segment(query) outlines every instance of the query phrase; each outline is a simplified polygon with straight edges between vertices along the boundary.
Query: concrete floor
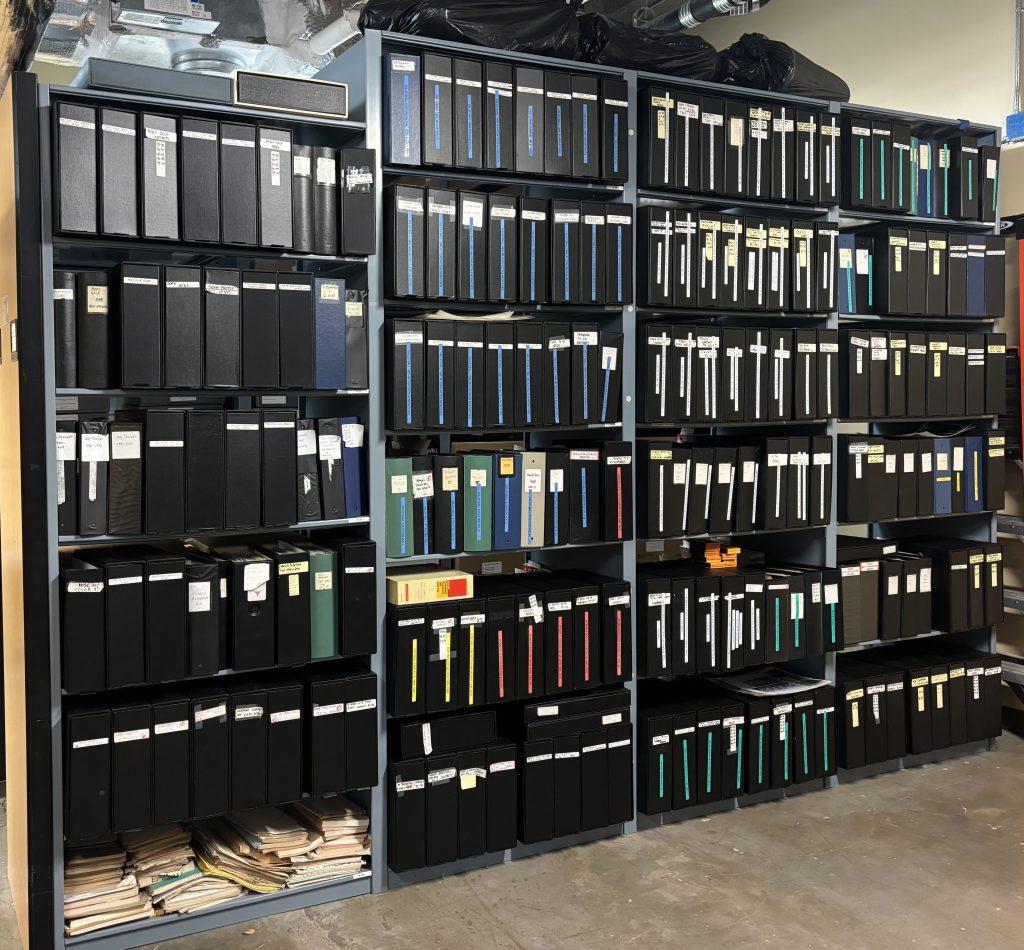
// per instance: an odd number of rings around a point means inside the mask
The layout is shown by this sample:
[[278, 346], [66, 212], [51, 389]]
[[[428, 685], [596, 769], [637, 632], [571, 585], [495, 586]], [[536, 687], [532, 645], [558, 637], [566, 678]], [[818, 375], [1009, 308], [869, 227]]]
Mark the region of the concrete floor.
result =
[[[636, 943], [648, 950], [697, 946], [702, 950], [760, 945], [771, 948], [952, 948], [966, 944], [989, 950], [1024, 946], [1024, 741], [1006, 734], [997, 751], [878, 777], [834, 789], [686, 822], [392, 892], [274, 917], [161, 945], [172, 950], [366, 950], [370, 948], [571, 948], [602, 950]], [[8, 895], [0, 902], [0, 948], [17, 946]]]

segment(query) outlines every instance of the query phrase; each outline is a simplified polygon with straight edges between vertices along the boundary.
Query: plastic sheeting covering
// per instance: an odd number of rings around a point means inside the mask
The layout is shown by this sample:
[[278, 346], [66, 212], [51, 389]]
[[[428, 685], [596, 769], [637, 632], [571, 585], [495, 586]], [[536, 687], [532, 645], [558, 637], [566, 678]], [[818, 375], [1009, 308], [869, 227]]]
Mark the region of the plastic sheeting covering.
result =
[[369, 0], [361, 13], [359, 29], [378, 29], [475, 44], [494, 48], [569, 59], [576, 59], [580, 33], [577, 15], [582, 6], [582, 0], [561, 3], [550, 0]]
[[598, 14], [587, 14], [579, 18], [582, 35], [578, 60], [626, 68], [659, 72], [687, 78], [716, 82], [720, 77], [720, 55], [706, 40], [688, 33], [656, 31], [625, 26], [620, 22]]
[[761, 33], [747, 33], [720, 54], [723, 68], [721, 80], [747, 87], [804, 96], [843, 101], [850, 101], [849, 85], [840, 77], [812, 61], [785, 43], [769, 39]]

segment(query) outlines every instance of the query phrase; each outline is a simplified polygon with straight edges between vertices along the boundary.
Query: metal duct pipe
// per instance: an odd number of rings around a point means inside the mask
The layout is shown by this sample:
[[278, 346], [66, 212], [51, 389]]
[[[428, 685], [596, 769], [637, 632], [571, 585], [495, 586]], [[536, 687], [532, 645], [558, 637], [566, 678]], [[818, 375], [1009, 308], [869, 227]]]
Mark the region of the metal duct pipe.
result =
[[[651, 30], [672, 31], [682, 28], [691, 29], [699, 24], [721, 16], [739, 16], [758, 11], [767, 4], [770, 0], [686, 0], [676, 7], [677, 0], [668, 0], [668, 2], [658, 2], [636, 12], [634, 19], [635, 25]], [[656, 12], [659, 7], [670, 6], [674, 8], [664, 12]]]

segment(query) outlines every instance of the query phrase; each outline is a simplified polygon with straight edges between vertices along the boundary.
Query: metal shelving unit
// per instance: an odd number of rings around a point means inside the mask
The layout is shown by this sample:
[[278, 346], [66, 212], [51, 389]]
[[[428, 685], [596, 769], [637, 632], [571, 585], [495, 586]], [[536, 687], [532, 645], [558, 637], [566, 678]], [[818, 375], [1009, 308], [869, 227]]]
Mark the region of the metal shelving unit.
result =
[[[832, 511], [827, 525], [698, 536], [691, 540], [745, 539], [782, 562], [816, 564], [831, 567], [836, 565], [837, 535], [836, 501], [837, 477], [835, 464], [832, 468]], [[643, 187], [637, 190], [637, 204], [732, 211], [737, 214], [767, 214], [839, 224], [839, 207], [709, 196]], [[640, 306], [638, 312], [641, 320], [663, 320], [687, 323], [713, 322], [718, 325], [839, 328], [839, 311], [810, 313], [767, 311], [708, 311]], [[742, 423], [698, 423], [651, 425], [640, 423], [637, 428], [648, 433], [661, 433], [674, 428], [684, 430], [710, 430], [711, 435], [727, 435], [734, 438], [747, 431], [757, 438], [780, 428], [788, 435], [800, 433], [829, 436], [835, 447], [839, 421], [835, 419], [770, 421], [762, 424]], [[836, 115], [839, 104], [821, 100], [705, 83], [645, 72], [637, 73], [639, 85], [652, 84], [698, 92], [712, 91], [716, 97], [784, 104]], [[736, 798], [652, 816], [638, 815], [641, 829], [767, 801], [830, 787], [835, 781], [826, 777], [795, 788]], [[835, 682], [835, 653], [790, 662], [793, 671]], [[759, 538], [765, 538], [764, 544], [756, 544]]]
[[[3, 274], [3, 335], [8, 352], [2, 362], [0, 383], [17, 437], [8, 438], [2, 488], [6, 515], [19, 522], [17, 534], [5, 533], [4, 549], [18, 553], [17, 573], [5, 562], [5, 589], [18, 590], [25, 636], [20, 668], [8, 663], [8, 681], [18, 682], [26, 747], [24, 773], [9, 783], [10, 834], [21, 839], [22, 867], [13, 859], [10, 874], [23, 934], [32, 947], [128, 948], [371, 892], [371, 869], [347, 878], [266, 895], [249, 894], [195, 914], [160, 916], [69, 939], [64, 936], [63, 897], [64, 842], [62, 658], [58, 585], [60, 549], [197, 537], [223, 538], [348, 528], [364, 534], [372, 527], [370, 516], [232, 531], [128, 536], [57, 536], [57, 463], [53, 434], [57, 417], [109, 411], [126, 404], [259, 406], [289, 404], [311, 413], [372, 415], [380, 378], [374, 374], [369, 388], [357, 391], [217, 390], [97, 390], [55, 388], [52, 277], [55, 266], [112, 266], [127, 260], [205, 264], [213, 262], [279, 264], [278, 270], [343, 275], [350, 286], [370, 288], [377, 257], [330, 257], [264, 249], [53, 234], [51, 167], [52, 103], [66, 101], [278, 125], [337, 148], [369, 138], [361, 83], [352, 83], [352, 120], [341, 121], [244, 108], [227, 103], [194, 102], [174, 95], [148, 96], [117, 89], [64, 88], [38, 83], [27, 74], [16, 74], [9, 85], [13, 116], [4, 129], [4, 145], [17, 163], [2, 184], [16, 189], [5, 197], [5, 252], [17, 248], [19, 274]], [[368, 808], [372, 830], [387, 823], [377, 794], [355, 789], [349, 793]], [[384, 687], [381, 656], [359, 658], [377, 674], [379, 691]], [[113, 703], [123, 692], [109, 689], [90, 698]], [[346, 72], [361, 58], [361, 49], [338, 68]], [[18, 354], [10, 349], [14, 317], [18, 331]], [[238, 674], [227, 669], [202, 683]], [[372, 862], [376, 869], [382, 863], [375, 847]], [[377, 693], [377, 708], [383, 708], [383, 693]]]
[[[130, 948], [286, 911], [496, 864], [699, 815], [829, 787], [858, 776], [848, 775], [652, 818], [642, 815], [625, 824], [399, 875], [387, 869], [386, 571], [389, 566], [449, 560], [441, 557], [388, 559], [384, 548], [384, 461], [389, 438], [427, 435], [449, 441], [463, 432], [387, 432], [384, 419], [384, 330], [388, 314], [427, 313], [438, 307], [457, 313], [491, 313], [501, 306], [385, 299], [381, 256], [333, 258], [243, 248], [55, 236], [51, 233], [50, 162], [51, 96], [134, 107], [153, 106], [154, 98], [131, 92], [37, 86], [29, 77], [16, 75], [11, 82], [18, 169], [0, 167], [17, 185], [18, 229], [0, 235], [19, 250], [18, 363], [10, 357], [7, 300], [4, 296], [0, 390], [16, 409], [7, 430], [17, 476], [1, 485], [5, 508], [4, 549], [20, 553], [16, 576], [5, 563], [5, 590], [20, 586], [24, 640], [25, 733], [33, 754], [25, 756], [24, 782], [9, 786], [11, 810], [22, 809], [24, 866], [10, 869], [33, 946]], [[268, 895], [251, 895], [194, 915], [162, 917], [65, 941], [63, 933], [63, 835], [60, 658], [57, 564], [59, 546], [122, 543], [146, 539], [58, 537], [52, 502], [58, 481], [52, 433], [56, 416], [105, 404], [154, 401], [236, 400], [267, 405], [310, 399], [317, 410], [337, 399], [364, 415], [370, 515], [365, 518], [313, 523], [264, 531], [313, 530], [355, 524], [377, 542], [377, 650], [369, 663], [378, 680], [378, 785], [364, 796], [371, 815], [372, 855], [370, 875]], [[349, 82], [351, 120], [310, 119], [294, 114], [252, 111], [222, 103], [160, 100], [160, 107], [200, 115], [220, 115], [299, 128], [316, 125], [337, 143], [362, 142], [377, 153], [377, 249], [385, 249], [382, 188], [387, 182], [433, 180], [534, 196], [601, 197], [634, 205], [671, 205], [810, 218], [845, 226], [867, 223], [917, 224], [998, 234], [999, 226], [793, 204], [742, 200], [637, 187], [638, 89], [652, 82], [722, 96], [810, 108], [836, 115], [846, 112], [895, 114], [927, 128], [958, 129], [955, 121], [708, 83], [397, 34], [367, 31], [363, 40], [325, 68], [321, 78]], [[370, 383], [368, 390], [321, 392], [113, 390], [54, 389], [51, 277], [54, 264], [111, 262], [132, 258], [201, 262], [281, 260], [291, 267], [343, 274], [367, 289]], [[475, 59], [486, 58], [625, 78], [629, 93], [629, 176], [626, 185], [439, 169], [420, 169], [383, 165], [382, 52], [386, 49], [428, 49]], [[672, 428], [738, 434], [746, 429], [761, 436], [775, 427], [836, 437], [845, 420], [800, 420], [753, 426], [743, 424], [637, 425], [636, 417], [637, 322], [651, 319], [832, 328], [861, 321], [894, 326], [961, 325], [969, 321], [828, 313], [708, 312], [640, 307], [512, 307], [521, 313], [598, 318], [624, 334], [621, 423], [612, 426], [500, 433], [541, 448], [557, 432], [597, 432], [635, 443], [638, 431], [662, 434]], [[836, 469], [833, 465], [832, 515], [826, 526], [701, 536], [705, 538], [749, 538], [787, 560], [837, 566]], [[635, 594], [639, 545], [654, 551], [659, 542], [642, 540], [528, 550], [541, 564], [584, 566], [630, 581]], [[986, 512], [943, 521], [943, 528], [977, 540], [995, 540], [997, 520]], [[877, 432], [938, 422], [996, 423], [988, 415], [975, 418], [852, 420]], [[836, 682], [836, 654], [795, 662], [802, 671]], [[873, 536], [897, 537], [920, 526], [918, 518], [868, 526]], [[636, 756], [639, 686], [628, 681]], [[999, 530], [1024, 537], [1024, 521], [999, 518]], [[998, 141], [998, 128], [970, 125], [967, 132]], [[1024, 611], [1024, 592], [1007, 591], [1007, 605]], [[854, 653], [886, 645], [874, 640], [846, 648]], [[976, 633], [994, 650], [994, 632]], [[0, 279], [14, 280], [0, 259]], [[919, 764], [917, 756], [890, 766]], [[635, 670], [635, 631], [631, 631]]]
[[[997, 539], [997, 515], [987, 511], [925, 518], [900, 518], [863, 525], [838, 525], [845, 529], [866, 529], [870, 538], [898, 539], [918, 532], [987, 542]], [[856, 104], [843, 103], [837, 107], [841, 114], [888, 116], [909, 122], [915, 130], [932, 135], [970, 135], [978, 137], [983, 144], [999, 144], [1000, 128], [993, 126], [965, 123], [961, 121]], [[925, 217], [864, 209], [851, 210], [840, 208], [836, 213], [841, 227], [857, 227], [867, 224], [886, 224], [923, 227], [999, 235], [1001, 228], [999, 218], [992, 224]], [[990, 413], [973, 416], [915, 417], [889, 417], [883, 420], [840, 420], [845, 431], [865, 429], [871, 435], [888, 435], [907, 426], [921, 427], [945, 423], [975, 423], [981, 427], [996, 428], [998, 418]], [[880, 324], [882, 328], [915, 329], [974, 326], [990, 331], [999, 318], [958, 318], [919, 316], [843, 315], [838, 319], [846, 325], [868, 322]], [[995, 740], [987, 741], [935, 752], [922, 756], [910, 756], [848, 772], [841, 770], [838, 781], [849, 781], [875, 774], [955, 757], [984, 748], [993, 749]], [[914, 639], [918, 640], [941, 636], [969, 640], [973, 646], [992, 652], [996, 650], [995, 627], [958, 634], [947, 634], [938, 630]], [[897, 640], [853, 644], [842, 652], [855, 652], [911, 641]], [[941, 527], [937, 531], [930, 527], [937, 522]]]
[[[503, 191], [540, 197], [562, 197], [635, 203], [636, 136], [631, 132], [637, 126], [635, 81], [627, 70], [573, 62], [394, 33], [367, 31], [362, 44], [367, 48], [367, 102], [372, 114], [380, 114], [381, 91], [381, 53], [386, 50], [431, 51], [477, 59], [508, 61], [541, 67], [625, 78], [629, 86], [629, 176], [626, 184], [569, 180], [545, 177], [460, 170], [381, 165], [380, 184], [437, 182], [489, 192]], [[383, 339], [385, 322], [392, 315], [426, 314], [438, 309], [461, 314], [488, 314], [507, 310], [566, 320], [578, 315], [603, 322], [605, 328], [623, 332], [622, 421], [615, 425], [473, 432], [494, 439], [514, 438], [533, 448], [542, 448], [563, 433], [584, 437], [589, 433], [631, 442], [635, 437], [635, 306], [533, 305], [470, 303], [455, 301], [397, 300], [381, 297], [370, 308], [370, 329], [374, 339]], [[374, 890], [423, 881], [634, 831], [636, 820], [576, 835], [404, 873], [385, 870], [380, 888], [375, 875]], [[582, 567], [635, 584], [635, 541], [525, 549], [521, 551], [540, 563], [557, 568], [570, 558], [573, 567]], [[371, 470], [383, 472], [387, 441], [395, 437], [437, 437], [445, 451], [459, 432], [387, 432], [382, 424], [372, 423], [368, 433]], [[383, 542], [380, 546], [379, 642], [384, 650], [385, 620], [384, 571], [385, 567], [439, 562], [457, 564], [458, 557], [430, 556], [390, 559], [383, 556]], [[371, 497], [372, 510], [383, 513], [383, 485]], [[634, 680], [624, 684], [631, 691], [635, 754], [636, 693]], [[371, 527], [372, 535], [384, 539], [383, 515]], [[382, 775], [386, 772], [386, 736], [381, 737]], [[387, 853], [386, 843], [379, 829], [373, 843]], [[383, 222], [380, 215], [379, 246], [384, 247]], [[383, 373], [383, 356], [378, 353], [376, 367]], [[635, 660], [635, 637], [631, 630], [630, 641]]]

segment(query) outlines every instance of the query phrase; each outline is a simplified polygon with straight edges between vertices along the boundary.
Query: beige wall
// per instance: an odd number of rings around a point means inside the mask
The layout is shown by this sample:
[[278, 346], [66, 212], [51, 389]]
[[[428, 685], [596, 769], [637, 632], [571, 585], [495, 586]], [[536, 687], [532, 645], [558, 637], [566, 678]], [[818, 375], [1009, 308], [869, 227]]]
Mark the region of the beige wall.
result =
[[947, 117], [968, 117], [975, 121], [1002, 126], [1008, 113], [1013, 111], [1015, 0], [773, 0], [768, 7], [753, 15], [715, 19], [696, 30], [719, 50], [728, 46], [746, 32], [759, 32], [790, 44], [804, 55], [839, 75], [850, 85], [852, 101]]

